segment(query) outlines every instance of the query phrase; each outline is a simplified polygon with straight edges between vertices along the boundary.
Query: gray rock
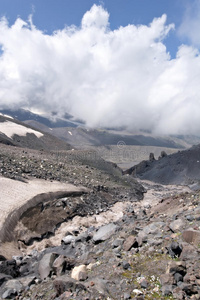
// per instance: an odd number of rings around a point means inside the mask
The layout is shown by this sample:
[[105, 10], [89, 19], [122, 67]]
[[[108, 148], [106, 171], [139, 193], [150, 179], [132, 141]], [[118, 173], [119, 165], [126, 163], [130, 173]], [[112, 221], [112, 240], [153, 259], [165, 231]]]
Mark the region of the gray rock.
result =
[[156, 239], [158, 240], [154, 239], [148, 239], [148, 244], [151, 246], [158, 246], [162, 244], [163, 240], [161, 239]]
[[125, 240], [123, 245], [123, 249], [126, 251], [129, 251], [132, 247], [136, 247], [134, 248], [138, 247], [138, 242], [135, 236], [131, 235], [132, 236], [128, 236]]
[[8, 299], [12, 298], [18, 294], [23, 288], [23, 285], [19, 282], [21, 281], [13, 279], [8, 281], [4, 284], [4, 285], [2, 289], [2, 298], [4, 299]]
[[160, 157], [162, 158], [167, 156], [167, 153], [165, 151], [161, 151]]
[[13, 259], [11, 260], [1, 261], [0, 266], [0, 273], [1, 273], [12, 276], [14, 278], [18, 276], [19, 274], [19, 267], [17, 265], [15, 260]]
[[68, 235], [62, 239], [62, 241], [65, 245], [70, 244], [75, 242], [76, 239], [77, 238], [72, 235]]
[[183, 247], [181, 255], [180, 254], [180, 259], [185, 261], [197, 258], [199, 255], [199, 254], [196, 247], [190, 244], [186, 243], [182, 243], [182, 247]]
[[162, 295], [164, 296], [168, 296], [172, 294], [172, 289], [173, 291], [172, 286], [173, 285], [166, 285], [162, 286]]
[[110, 238], [116, 231], [118, 227], [118, 226], [114, 225], [116, 224], [111, 223], [110, 224], [102, 226], [103, 227], [100, 227], [98, 231], [94, 234], [93, 239], [94, 243], [98, 243], [106, 240]]
[[86, 290], [86, 288], [84, 284], [80, 283], [66, 275], [65, 275], [58, 277], [54, 280], [53, 285], [56, 292], [57, 296], [59, 296], [64, 293], [64, 292], [69, 290], [71, 291]]
[[53, 253], [48, 253], [46, 254], [45, 254], [41, 260], [40, 259], [38, 270], [39, 274], [41, 279], [43, 280], [49, 276], [52, 270], [52, 266], [54, 261], [56, 257], [57, 256]]
[[142, 279], [144, 280], [141, 280], [140, 284], [141, 288], [146, 289], [148, 287], [148, 283], [146, 279]]
[[169, 262], [166, 273], [169, 274], [170, 274], [170, 273], [174, 275], [175, 273], [179, 273], [183, 275], [183, 277], [186, 273], [186, 263], [183, 261], [173, 261]]
[[113, 253], [114, 253], [116, 257], [121, 258], [122, 256], [121, 249], [122, 251], [121, 246], [117, 247], [119, 248], [115, 248], [113, 249]]
[[174, 220], [174, 221], [170, 223], [169, 228], [174, 232], [180, 231], [183, 227], [184, 225], [184, 221], [181, 219], [176, 219], [178, 220]]
[[183, 280], [183, 276], [179, 273], [175, 273], [174, 278], [176, 282], [176, 283], [184, 281]]
[[132, 299], [131, 298], [131, 294], [126, 292], [125, 294], [124, 292], [124, 300]]
[[155, 161], [155, 158], [154, 153], [150, 153], [149, 156], [149, 161], [151, 162]]
[[23, 285], [24, 288], [29, 286], [34, 283], [35, 283], [35, 281], [36, 277], [34, 276], [27, 276], [25, 277], [19, 278], [19, 282]]
[[59, 255], [54, 261], [52, 267], [57, 276], [59, 276], [63, 274], [65, 270], [64, 269], [66, 263], [65, 260], [65, 256], [63, 255]]
[[90, 240], [92, 236], [92, 235], [87, 232], [83, 232], [85, 233], [82, 233], [76, 237], [75, 238], [75, 242], [86, 242]]
[[199, 230], [187, 229], [189, 230], [185, 230], [183, 233], [183, 239], [188, 243], [194, 244], [194, 245], [198, 246], [198, 245], [200, 242], [200, 232]]
[[168, 273], [169, 274], [162, 274], [160, 277], [160, 281], [162, 286], [167, 285], [171, 285], [175, 284], [175, 281], [173, 275]]
[[121, 247], [124, 241], [123, 239], [119, 239], [119, 238], [115, 240], [114, 241], [112, 244], [112, 248], [118, 248], [120, 245]]
[[173, 290], [173, 296], [175, 299], [182, 300], [186, 298], [185, 296], [185, 292], [179, 287], [175, 287]]
[[192, 215], [187, 215], [186, 217], [187, 221], [191, 222], [192, 220], [193, 222], [194, 218]]
[[192, 296], [190, 295], [198, 293], [198, 289], [197, 285], [193, 284], [189, 284], [182, 282], [180, 282], [179, 286], [187, 295]]
[[1, 273], [0, 274], [0, 286], [6, 281], [10, 280], [11, 278], [12, 280], [12, 276]]
[[22, 288], [23, 287], [19, 280], [13, 279], [8, 281], [7, 281], [4, 286], [3, 289], [13, 289], [17, 291], [18, 293]]
[[109, 293], [108, 289], [108, 285], [106, 280], [98, 278], [96, 278], [93, 280], [95, 285], [94, 286], [97, 291], [104, 295], [108, 294]]
[[2, 299], [14, 299], [17, 294], [17, 291], [13, 289], [9, 289], [5, 291], [2, 295]]
[[122, 268], [126, 270], [130, 268], [130, 264], [126, 261], [123, 261], [122, 266], [124, 267]]
[[147, 242], [148, 238], [146, 233], [142, 231], [140, 232], [139, 233], [137, 238], [138, 246], [141, 247], [142, 245], [142, 244]]
[[178, 257], [181, 255], [182, 249], [182, 245], [181, 245], [177, 242], [173, 241], [168, 248], [169, 255], [173, 258]]
[[148, 225], [143, 228], [143, 232], [146, 234], [155, 234], [159, 232], [161, 228], [162, 228], [166, 225], [165, 224], [164, 222], [152, 222], [152, 223]]

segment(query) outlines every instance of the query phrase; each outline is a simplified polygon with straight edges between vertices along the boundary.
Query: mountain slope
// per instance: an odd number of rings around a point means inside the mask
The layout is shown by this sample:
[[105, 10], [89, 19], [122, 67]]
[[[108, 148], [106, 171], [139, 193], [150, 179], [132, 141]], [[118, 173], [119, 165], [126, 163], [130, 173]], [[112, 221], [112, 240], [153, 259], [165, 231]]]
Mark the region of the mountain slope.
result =
[[19, 121], [12, 118], [6, 116], [0, 115], [0, 143], [16, 146], [29, 148], [34, 149], [58, 150], [66, 150], [71, 149], [71, 146], [65, 142], [47, 133], [41, 131], [31, 127]]
[[162, 147], [178, 149], [182, 149], [188, 147], [188, 143], [184, 142], [184, 140], [174, 138], [166, 137], [155, 137], [151, 135], [135, 134], [121, 133], [117, 131], [113, 131], [96, 129], [89, 129], [81, 127], [64, 127], [60, 128], [58, 127], [54, 128], [50, 128], [45, 125], [40, 123], [36, 121], [29, 120], [24, 122], [35, 128], [40, 129], [53, 135], [69, 143], [76, 148], [80, 149], [89, 147], [90, 146], [102, 146], [117, 145], [121, 143], [128, 146], [132, 145], [149, 146]]
[[182, 185], [194, 184], [200, 182], [200, 144], [187, 150], [181, 151], [177, 153], [169, 155], [164, 155], [160, 159], [156, 160], [149, 160], [143, 161], [137, 165], [131, 168], [124, 172], [124, 174], [130, 174], [135, 176], [141, 179], [150, 180], [158, 183], [167, 184], [184, 184]]
[[144, 146], [163, 147], [167, 148], [182, 149], [191, 147], [192, 145], [200, 143], [200, 137], [194, 136], [155, 136], [148, 132], [139, 131], [131, 132], [121, 129], [92, 129], [85, 127], [83, 122], [74, 119], [74, 117], [68, 114], [63, 118], [58, 118], [55, 114], [51, 113], [45, 117], [23, 109], [17, 110], [0, 110], [0, 114], [8, 115], [22, 121], [30, 126], [43, 131], [55, 136], [65, 141], [78, 149], [84, 149], [93, 146], [105, 146], [122, 144], [125, 146], [135, 145]]
[[5, 115], [13, 117], [13, 118], [18, 120], [21, 121], [31, 120], [36, 121], [47, 126], [48, 127], [52, 128], [57, 127], [76, 127], [77, 125], [72, 119], [73, 117], [69, 115], [66, 115], [66, 118], [60, 119], [62, 118], [57, 118], [54, 116], [52, 116], [53, 121], [50, 119], [46, 117], [42, 116], [38, 114], [32, 113], [31, 111], [23, 109], [13, 110], [7, 109], [3, 109], [5, 110], [0, 110], [0, 114], [1, 113]]

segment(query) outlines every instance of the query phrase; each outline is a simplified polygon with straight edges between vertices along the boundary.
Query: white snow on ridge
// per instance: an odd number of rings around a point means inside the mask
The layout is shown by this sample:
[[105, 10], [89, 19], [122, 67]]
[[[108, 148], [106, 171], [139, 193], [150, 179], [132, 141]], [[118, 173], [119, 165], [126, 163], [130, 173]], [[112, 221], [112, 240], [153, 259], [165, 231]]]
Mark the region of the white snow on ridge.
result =
[[2, 133], [6, 135], [8, 137], [12, 139], [12, 136], [15, 134], [21, 136], [26, 136], [27, 133], [32, 133], [38, 137], [39, 138], [43, 136], [43, 134], [37, 131], [26, 127], [9, 121], [5, 121], [7, 122], [0, 123], [0, 133]]
[[1, 115], [8, 118], [13, 119], [14, 119], [14, 118], [8, 115], [0, 113], [0, 115]]

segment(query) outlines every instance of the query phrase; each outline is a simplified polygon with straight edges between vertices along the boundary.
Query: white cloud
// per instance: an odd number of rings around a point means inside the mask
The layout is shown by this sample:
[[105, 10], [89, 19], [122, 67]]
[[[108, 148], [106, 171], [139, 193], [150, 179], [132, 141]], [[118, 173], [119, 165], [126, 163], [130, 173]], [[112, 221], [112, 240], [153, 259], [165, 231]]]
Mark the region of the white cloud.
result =
[[129, 25], [112, 31], [109, 27], [109, 14], [100, 6], [95, 5], [83, 16], [81, 28], [72, 26], [48, 35], [37, 29], [30, 21], [29, 25], [19, 18], [11, 28], [4, 18], [0, 23], [0, 44], [2, 45], [3, 53], [0, 58], [0, 107], [27, 107], [42, 110], [46, 112], [57, 111], [59, 115], [68, 112], [78, 118], [84, 119], [89, 126], [126, 126], [131, 129], [149, 129], [157, 133], [198, 133], [200, 114], [199, 104], [200, 94], [198, 79], [200, 75], [200, 57], [198, 51], [191, 47], [183, 46], [179, 49], [176, 59], [171, 59], [164, 44], [164, 40], [173, 28], [173, 24], [166, 25], [166, 15], [154, 20], [148, 25]]
[[105, 28], [107, 27], [109, 23], [108, 24], [109, 15], [107, 11], [105, 10], [100, 6], [93, 5], [91, 9], [85, 13], [85, 14], [82, 19], [82, 28], [95, 27], [101, 28], [101, 27]]
[[179, 28], [178, 27], [178, 32], [179, 36], [183, 38], [187, 38], [191, 44], [192, 43], [195, 46], [199, 47], [200, 45], [200, 36], [199, 32], [200, 24], [200, 1], [198, 0], [193, 0], [188, 2], [186, 7], [184, 16], [181, 24]]

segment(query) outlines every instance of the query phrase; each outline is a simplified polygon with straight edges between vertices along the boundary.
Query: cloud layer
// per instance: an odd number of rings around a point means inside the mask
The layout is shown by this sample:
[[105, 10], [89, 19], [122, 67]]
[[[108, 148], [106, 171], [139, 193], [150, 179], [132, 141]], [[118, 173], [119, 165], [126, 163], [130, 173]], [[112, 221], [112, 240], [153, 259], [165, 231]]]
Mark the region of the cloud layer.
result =
[[184, 45], [179, 48], [176, 59], [171, 59], [163, 41], [174, 28], [174, 24], [166, 25], [166, 14], [154, 20], [148, 25], [128, 25], [112, 31], [109, 27], [109, 14], [103, 7], [94, 5], [83, 17], [80, 28], [74, 26], [68, 27], [51, 35], [46, 34], [35, 27], [31, 20], [25, 22], [19, 18], [11, 27], [4, 18], [0, 23], [0, 43], [1, 47], [0, 66], [0, 108], [16, 108], [23, 107], [41, 110], [47, 112], [56, 111], [59, 116], [67, 112], [86, 121], [87, 125], [92, 127], [125, 126], [130, 129], [147, 129], [158, 134], [198, 134], [200, 123], [200, 90], [199, 86], [200, 70], [200, 57], [197, 49]]
[[200, 1], [198, 0], [192, 0], [194, 1], [185, 2], [187, 3], [182, 23], [178, 29], [178, 34], [181, 38], [185, 38], [190, 41], [189, 42], [198, 47], [200, 46], [200, 36], [199, 32], [200, 24]]

